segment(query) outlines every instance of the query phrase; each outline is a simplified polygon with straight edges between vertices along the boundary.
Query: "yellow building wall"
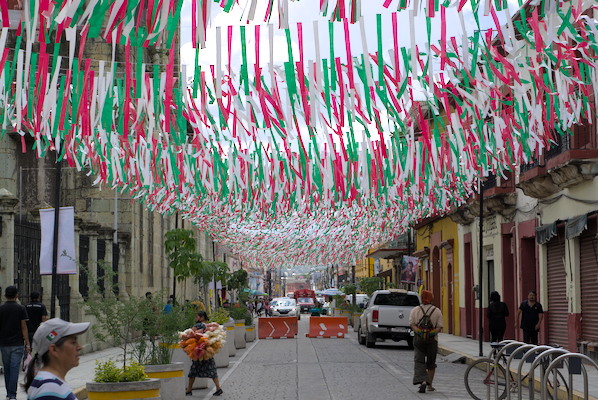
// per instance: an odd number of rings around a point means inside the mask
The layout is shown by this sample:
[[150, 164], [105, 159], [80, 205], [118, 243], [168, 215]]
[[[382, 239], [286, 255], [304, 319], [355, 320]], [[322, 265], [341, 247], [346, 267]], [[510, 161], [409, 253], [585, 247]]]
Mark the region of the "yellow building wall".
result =
[[372, 276], [373, 272], [374, 264], [374, 260], [369, 258], [364, 257], [364, 258], [356, 260], [356, 268], [355, 270], [356, 278], [363, 278]]
[[[454, 240], [452, 248], [452, 259], [450, 259], [450, 252], [446, 247], [441, 249], [440, 259], [441, 273], [441, 299], [435, 299], [435, 303], [440, 307], [443, 314], [445, 327], [444, 332], [449, 332], [449, 298], [450, 288], [448, 287], [451, 280], [448, 274], [448, 264], [452, 264], [452, 334], [456, 335], [460, 335], [460, 315], [459, 311], [460, 297], [460, 276], [461, 266], [459, 263], [458, 224], [454, 222], [448, 217], [432, 221], [416, 230], [416, 251], [422, 251], [427, 247], [432, 255], [432, 246], [431, 239], [434, 234], [440, 233], [441, 237], [441, 241]], [[425, 278], [424, 265], [431, 263], [430, 257], [427, 260], [420, 258], [420, 277]], [[431, 282], [426, 282], [424, 287], [431, 287]]]

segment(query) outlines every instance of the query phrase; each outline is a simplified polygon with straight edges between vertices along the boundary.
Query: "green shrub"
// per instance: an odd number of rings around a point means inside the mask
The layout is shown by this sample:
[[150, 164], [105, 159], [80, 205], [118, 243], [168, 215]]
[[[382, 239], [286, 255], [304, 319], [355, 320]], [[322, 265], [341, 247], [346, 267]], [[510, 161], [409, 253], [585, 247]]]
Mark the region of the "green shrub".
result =
[[251, 326], [253, 323], [253, 318], [251, 314], [247, 311], [246, 310], [245, 317], [245, 325], [247, 326]]
[[141, 381], [147, 378], [147, 375], [145, 374], [145, 370], [144, 366], [135, 362], [133, 362], [126, 366], [122, 372], [122, 382], [132, 382]]
[[229, 309], [229, 313], [231, 317], [235, 320], [239, 320], [243, 319], [244, 320], [248, 312], [246, 307], [237, 305], [234, 305]]
[[147, 378], [144, 367], [138, 363], [134, 362], [123, 368], [117, 367], [115, 361], [96, 361], [95, 376], [94, 381], [99, 383], [120, 382], [132, 382], [145, 380]]
[[122, 375], [122, 368], [117, 367], [115, 361], [103, 361], [105, 362], [96, 361], [95, 376], [95, 382], [105, 383], [110, 382], [120, 382]]
[[229, 322], [230, 315], [228, 311], [223, 308], [221, 308], [216, 311], [210, 316], [210, 320], [211, 322], [215, 322], [221, 325], [225, 324], [225, 323]]

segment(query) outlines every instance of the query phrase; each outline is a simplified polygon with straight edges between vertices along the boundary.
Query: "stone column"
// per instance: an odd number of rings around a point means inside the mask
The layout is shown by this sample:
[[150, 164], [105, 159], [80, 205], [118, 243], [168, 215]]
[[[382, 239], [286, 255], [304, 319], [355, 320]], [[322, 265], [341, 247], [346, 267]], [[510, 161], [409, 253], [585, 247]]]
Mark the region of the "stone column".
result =
[[118, 282], [119, 294], [118, 296], [121, 301], [125, 301], [128, 300], [129, 296], [127, 289], [127, 248], [129, 248], [130, 242], [130, 234], [125, 232], [118, 232], [119, 253]]
[[98, 247], [97, 243], [98, 239], [98, 231], [100, 227], [98, 224], [88, 222], [81, 225], [81, 230], [82, 228], [82, 233], [89, 237], [89, 250], [87, 267], [88, 269], [88, 286], [90, 290], [90, 294], [96, 291], [98, 287], [97, 272], [97, 251]]
[[81, 231], [80, 226], [83, 220], [79, 217], [75, 216], [74, 220], [75, 236], [75, 251], [77, 263], [77, 274], [69, 275], [70, 297], [70, 306], [71, 322], [79, 322], [83, 321], [83, 316], [84, 314], [82, 306], [83, 297], [80, 292], [79, 280], [80, 278], [80, 270], [81, 266], [80, 264], [79, 243]]
[[114, 297], [112, 275], [113, 277], [113, 243], [114, 229], [103, 227], [99, 229], [99, 239], [104, 240], [105, 244], [105, 253], [103, 263], [105, 270], [103, 279], [104, 283], [105, 291], [105, 297]]
[[14, 224], [15, 220], [15, 207], [18, 203], [18, 199], [14, 195], [4, 188], [0, 188], [0, 275], [1, 289], [3, 293], [5, 287], [14, 284], [15, 278], [14, 270], [15, 270], [14, 248], [15, 236]]

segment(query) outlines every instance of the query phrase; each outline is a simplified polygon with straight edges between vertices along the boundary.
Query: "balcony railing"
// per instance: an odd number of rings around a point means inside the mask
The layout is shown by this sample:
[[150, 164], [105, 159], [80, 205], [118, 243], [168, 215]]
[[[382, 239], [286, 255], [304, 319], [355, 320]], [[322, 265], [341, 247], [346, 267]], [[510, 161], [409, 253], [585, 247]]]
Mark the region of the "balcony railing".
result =
[[571, 141], [572, 137], [567, 132], [563, 135], [556, 134], [556, 140], [551, 140], [551, 146], [546, 152], [546, 158], [551, 159], [568, 150], [571, 148]]
[[482, 187], [483, 191], [487, 191], [494, 188], [498, 188], [502, 189], [509, 188], [514, 188], [513, 172], [506, 171], [503, 173], [506, 179], [502, 178], [502, 175], [499, 179], [496, 174], [491, 174], [485, 178], [484, 182], [482, 183]]
[[483, 183], [482, 184], [482, 188], [484, 191], [495, 187], [497, 186], [497, 178], [495, 174], [492, 174], [485, 178], [485, 179]]

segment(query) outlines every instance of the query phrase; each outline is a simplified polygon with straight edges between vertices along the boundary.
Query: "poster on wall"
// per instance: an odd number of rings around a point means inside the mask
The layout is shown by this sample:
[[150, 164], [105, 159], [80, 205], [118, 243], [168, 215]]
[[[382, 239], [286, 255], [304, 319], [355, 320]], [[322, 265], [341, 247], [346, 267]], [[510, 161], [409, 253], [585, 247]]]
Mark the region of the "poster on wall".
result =
[[415, 284], [416, 280], [416, 276], [419, 266], [419, 258], [410, 256], [403, 256], [401, 270], [401, 274], [400, 279], [401, 283]]

